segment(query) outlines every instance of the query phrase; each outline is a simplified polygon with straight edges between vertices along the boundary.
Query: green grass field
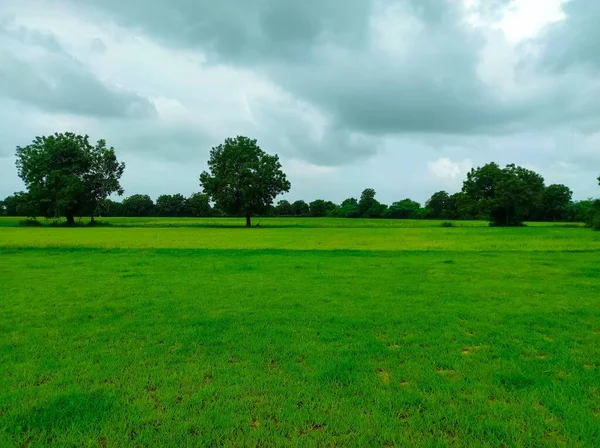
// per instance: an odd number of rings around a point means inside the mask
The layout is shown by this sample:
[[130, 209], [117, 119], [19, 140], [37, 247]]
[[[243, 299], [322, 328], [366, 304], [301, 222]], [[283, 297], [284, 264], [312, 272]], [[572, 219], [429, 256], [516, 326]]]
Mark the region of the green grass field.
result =
[[0, 217], [0, 446], [180, 447], [185, 446], [373, 446], [390, 447], [499, 446], [598, 447], [600, 439], [600, 233], [581, 228], [540, 225], [514, 229], [488, 228], [485, 223], [457, 223], [455, 228], [440, 228], [441, 222], [313, 219], [257, 219], [260, 228], [244, 229], [240, 220], [109, 219], [111, 227], [82, 228], [18, 227], [18, 220]]

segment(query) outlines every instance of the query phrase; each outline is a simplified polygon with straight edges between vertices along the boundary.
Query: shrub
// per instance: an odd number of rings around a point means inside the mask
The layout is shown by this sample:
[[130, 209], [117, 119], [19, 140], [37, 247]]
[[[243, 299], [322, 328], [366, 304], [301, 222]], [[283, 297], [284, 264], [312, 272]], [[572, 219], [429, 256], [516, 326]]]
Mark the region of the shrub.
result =
[[455, 227], [455, 224], [451, 222], [447, 221], [446, 221], [441, 224], [441, 227], [446, 228]]

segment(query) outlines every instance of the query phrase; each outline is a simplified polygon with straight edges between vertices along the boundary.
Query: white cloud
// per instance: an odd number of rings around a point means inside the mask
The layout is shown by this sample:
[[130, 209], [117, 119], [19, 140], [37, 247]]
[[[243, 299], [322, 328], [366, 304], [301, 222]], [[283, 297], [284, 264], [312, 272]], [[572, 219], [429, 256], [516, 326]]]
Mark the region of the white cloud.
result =
[[454, 162], [447, 157], [441, 157], [438, 159], [427, 164], [430, 173], [443, 180], [449, 180], [464, 179], [467, 173], [473, 166], [472, 160], [468, 159], [458, 162]]
[[563, 20], [565, 17], [562, 7], [569, 0], [514, 0], [496, 27], [502, 30], [511, 42], [518, 42], [528, 38], [534, 38], [543, 28], [549, 24]]

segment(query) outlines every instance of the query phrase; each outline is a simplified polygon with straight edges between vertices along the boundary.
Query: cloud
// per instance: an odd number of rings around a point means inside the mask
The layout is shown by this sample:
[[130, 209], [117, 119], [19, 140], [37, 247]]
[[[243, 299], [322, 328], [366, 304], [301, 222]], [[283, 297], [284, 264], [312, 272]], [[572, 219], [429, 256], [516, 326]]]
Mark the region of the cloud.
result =
[[[571, 122], [590, 128], [597, 125], [600, 117], [600, 108], [596, 101], [581, 101], [599, 92], [600, 86], [581, 76], [548, 77], [524, 63], [527, 55], [521, 54], [504, 39], [504, 59], [492, 56], [494, 68], [506, 66], [505, 72], [514, 82], [511, 90], [499, 85], [504, 80], [481, 77], [482, 61], [498, 27], [504, 27], [508, 35], [528, 36], [561, 17], [561, 1], [554, 0], [546, 15], [539, 14], [542, 6], [538, 0], [521, 0], [513, 4], [504, 0], [463, 2], [439, 0], [350, 0], [341, 9], [336, 1], [266, 0], [258, 6], [238, 0], [226, 0], [220, 3], [153, 0], [150, 8], [145, 1], [87, 0], [84, 7], [124, 26], [133, 26], [170, 47], [201, 50], [212, 64], [229, 64], [258, 71], [289, 94], [310, 104], [329, 119], [331, 126], [344, 142], [352, 131], [377, 136], [410, 132], [474, 134], [497, 134], [544, 128]], [[476, 14], [488, 27], [469, 26], [468, 14]], [[346, 157], [362, 156], [364, 151], [347, 151]], [[309, 151], [306, 156], [318, 161]], [[332, 163], [324, 157], [322, 163]]]
[[53, 34], [16, 26], [4, 25], [0, 30], [0, 95], [47, 111], [106, 117], [151, 117], [155, 112], [153, 105], [147, 99], [114, 85], [108, 85], [99, 80], [78, 61], [67, 54]]
[[538, 167], [547, 180], [569, 182], [578, 198], [594, 194], [599, 160], [597, 131], [600, 127], [600, 58], [595, 50], [600, 40], [596, 25], [600, 9], [590, 0], [348, 0], [341, 7], [338, 0], [193, 1], [189, 0], [55, 0], [50, 8], [43, 0], [4, 0], [0, 15], [0, 152], [12, 167], [14, 147], [42, 133], [70, 130], [106, 139], [128, 163], [125, 187], [158, 195], [163, 190], [193, 192], [211, 147], [236, 134], [253, 136], [266, 151], [278, 153], [293, 182], [292, 198], [340, 200], [374, 186], [381, 200], [390, 202], [408, 196], [423, 201], [435, 190], [458, 190], [469, 160], [476, 166], [492, 161]]
[[463, 179], [473, 166], [471, 159], [466, 159], [460, 162], [454, 162], [446, 157], [442, 157], [434, 161], [428, 163], [428, 170], [437, 177], [445, 180], [449, 180]]
[[565, 2], [562, 8], [566, 19], [555, 23], [546, 28], [536, 43], [542, 47], [542, 63], [545, 68], [557, 72], [565, 71], [573, 69], [585, 69], [593, 71], [600, 69], [600, 55], [597, 49], [600, 44], [600, 29], [598, 25], [600, 18], [600, 3], [593, 0], [570, 0]]

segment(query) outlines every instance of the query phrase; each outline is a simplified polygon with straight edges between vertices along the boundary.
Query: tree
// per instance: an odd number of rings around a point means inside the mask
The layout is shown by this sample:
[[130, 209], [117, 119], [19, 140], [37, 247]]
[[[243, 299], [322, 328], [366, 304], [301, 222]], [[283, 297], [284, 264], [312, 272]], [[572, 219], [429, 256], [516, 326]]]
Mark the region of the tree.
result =
[[375, 198], [376, 194], [375, 190], [371, 188], [366, 188], [362, 193], [358, 204], [360, 216], [364, 218], [377, 218], [381, 217], [386, 208], [386, 206], [379, 203]]
[[447, 203], [447, 207], [448, 219], [469, 219], [470, 217], [464, 212], [462, 207], [465, 196], [463, 192], [458, 192], [449, 196]]
[[151, 198], [147, 195], [136, 194], [124, 199], [123, 204], [123, 216], [134, 217], [147, 217], [155, 215], [155, 206]]
[[567, 186], [559, 184], [554, 184], [545, 188], [542, 195], [539, 217], [545, 220], [550, 220], [555, 221], [558, 219], [562, 220], [566, 219], [568, 208], [572, 200], [572, 191]]
[[434, 219], [452, 219], [452, 215], [450, 195], [445, 191], [440, 191], [433, 194], [431, 198], [427, 201], [426, 206], [431, 212], [430, 217]]
[[183, 195], [179, 194], [173, 195], [162, 195], [158, 197], [155, 206], [155, 212], [158, 216], [167, 217], [181, 217], [186, 215], [186, 199]]
[[315, 217], [323, 217], [327, 216], [330, 212], [336, 208], [336, 206], [333, 202], [317, 199], [309, 204], [310, 212], [310, 216]]
[[279, 216], [291, 216], [292, 214], [292, 206], [289, 201], [285, 200], [280, 200], [282, 201], [279, 201], [276, 207], [275, 214]]
[[421, 205], [417, 202], [407, 198], [403, 200], [398, 202], [394, 202], [388, 209], [385, 215], [386, 218], [401, 219], [417, 219], [421, 218], [420, 212], [421, 210]]
[[187, 199], [186, 204], [186, 209], [189, 216], [194, 217], [208, 217], [212, 215], [212, 209], [210, 203], [210, 199], [208, 195], [201, 193], [194, 193], [191, 197]]
[[353, 198], [349, 198], [344, 200], [340, 206], [330, 212], [329, 216], [333, 217], [350, 218], [359, 218], [361, 215], [360, 210], [357, 199]]
[[[592, 217], [590, 222], [589, 223], [590, 226], [596, 230], [600, 230], [600, 199], [594, 201], [593, 206], [594, 210], [592, 213]], [[600, 175], [597, 180], [600, 186]]]
[[90, 212], [92, 219], [101, 201], [113, 193], [122, 194], [123, 191], [119, 184], [119, 180], [124, 170], [125, 166], [117, 161], [113, 147], [108, 149], [103, 139], [93, 146], [89, 143], [89, 137], [68, 133], [61, 134], [57, 133], [51, 136], [36, 137], [30, 145], [23, 147], [17, 147], [16, 154], [17, 159], [16, 163], [19, 175], [27, 187], [30, 203], [46, 217], [66, 217], [67, 225], [73, 225], [75, 216]]
[[512, 164], [508, 164], [502, 171], [502, 175], [497, 184], [496, 196], [493, 202], [492, 215], [492, 224], [500, 226], [518, 226], [538, 208], [544, 191], [544, 179], [538, 174], [530, 170]]
[[208, 162], [209, 172], [203, 172], [200, 176], [200, 183], [205, 193], [209, 195], [219, 208], [232, 215], [243, 214], [246, 218], [246, 227], [250, 227], [252, 215], [263, 212], [280, 193], [289, 192], [291, 185], [283, 171], [277, 155], [270, 155], [266, 153], [257, 145], [257, 141], [241, 136], [226, 139], [224, 143], [216, 147], [212, 148]]
[[107, 147], [105, 140], [100, 139], [95, 146], [89, 146], [88, 150], [91, 161], [91, 167], [88, 173], [84, 174], [84, 179], [87, 198], [87, 209], [91, 219], [91, 223], [94, 224], [94, 216], [99, 213], [104, 200], [114, 193], [122, 196], [124, 191], [120, 184], [120, 179], [125, 171], [125, 164], [118, 161], [113, 147]]
[[530, 170], [511, 164], [502, 169], [496, 163], [490, 163], [469, 172], [463, 186], [463, 207], [470, 213], [488, 217], [493, 225], [502, 226], [510, 226], [521, 225], [526, 217], [530, 216], [539, 206], [544, 189], [544, 180], [540, 175]]
[[467, 179], [464, 181], [462, 191], [464, 195], [462, 203], [463, 210], [474, 218], [488, 218], [491, 216], [492, 208], [496, 195], [496, 188], [503, 171], [498, 164], [492, 162], [476, 169], [472, 169], [467, 175]]
[[98, 211], [98, 216], [112, 217], [116, 217], [123, 216], [123, 203], [114, 201], [110, 199], [105, 199], [101, 204]]
[[7, 197], [2, 201], [0, 201], [0, 215], [9, 216], [24, 216], [35, 219], [43, 214], [39, 207], [39, 203], [33, 199], [29, 193], [23, 192], [18, 192]]
[[2, 202], [3, 204], [3, 211], [6, 216], [17, 216], [19, 215], [17, 210], [19, 205], [22, 201], [25, 194], [24, 192], [18, 192], [5, 198]]
[[304, 217], [308, 216], [310, 212], [309, 205], [303, 200], [298, 200], [291, 204], [291, 207], [292, 215], [298, 217]]

